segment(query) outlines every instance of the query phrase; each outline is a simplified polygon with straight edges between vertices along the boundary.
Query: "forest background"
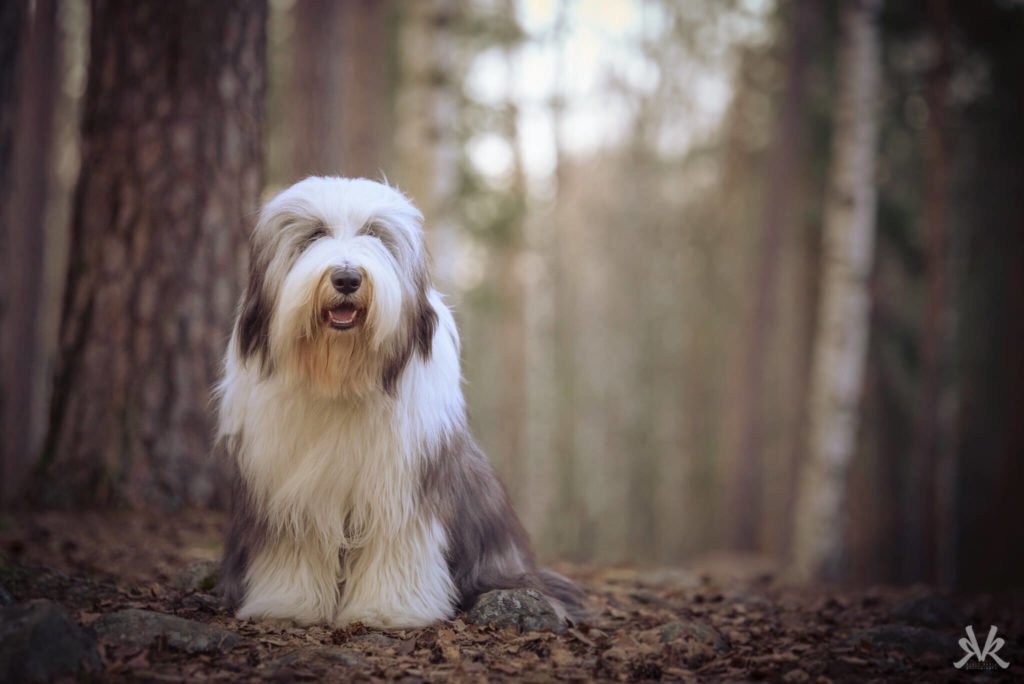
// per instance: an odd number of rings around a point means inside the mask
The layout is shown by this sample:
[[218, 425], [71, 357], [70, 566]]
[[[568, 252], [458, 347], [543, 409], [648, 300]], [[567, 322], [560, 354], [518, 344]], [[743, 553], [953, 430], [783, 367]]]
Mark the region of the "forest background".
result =
[[224, 507], [227, 492], [210, 450], [210, 395], [247, 267], [247, 237], [261, 200], [310, 173], [388, 177], [423, 209], [439, 287], [448, 293], [463, 334], [463, 363], [472, 426], [544, 556], [599, 563], [678, 563], [719, 551], [757, 554], [807, 577], [862, 582], [928, 582], [960, 589], [1020, 589], [1024, 566], [1024, 154], [1024, 5], [1018, 2], [747, 0], [528, 0], [116, 2], [109, 0], [10, 0], [0, 9], [0, 422], [3, 505], [8, 508]]

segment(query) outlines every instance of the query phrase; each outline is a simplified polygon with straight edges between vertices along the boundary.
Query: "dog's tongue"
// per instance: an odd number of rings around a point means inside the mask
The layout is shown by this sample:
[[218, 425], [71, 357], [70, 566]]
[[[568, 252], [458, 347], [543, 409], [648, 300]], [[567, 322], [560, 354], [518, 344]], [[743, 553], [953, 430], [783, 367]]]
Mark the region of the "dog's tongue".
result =
[[352, 323], [356, 317], [357, 313], [356, 307], [347, 304], [343, 304], [328, 311], [330, 322], [338, 324], [345, 325]]

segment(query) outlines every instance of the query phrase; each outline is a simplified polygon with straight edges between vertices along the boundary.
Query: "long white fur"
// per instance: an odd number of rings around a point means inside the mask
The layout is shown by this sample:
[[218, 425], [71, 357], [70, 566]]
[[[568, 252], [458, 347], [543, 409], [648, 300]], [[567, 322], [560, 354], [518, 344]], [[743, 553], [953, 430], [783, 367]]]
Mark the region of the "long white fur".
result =
[[[341, 625], [356, 621], [379, 627], [418, 627], [452, 615], [457, 596], [443, 555], [447, 546], [443, 526], [417, 503], [422, 464], [445, 434], [464, 428], [458, 335], [453, 317], [438, 292], [431, 290], [428, 298], [439, 318], [427, 362], [414, 352], [393, 396], [381, 391], [333, 394], [310, 387], [300, 373], [287, 371], [299, 349], [295, 345], [320, 312], [312, 311], [325, 286], [325, 274], [344, 263], [364, 270], [373, 299], [364, 324], [377, 351], [399, 330], [403, 302], [413, 291], [403, 259], [424, 260], [418, 213], [398, 191], [369, 181], [353, 180], [345, 193], [337, 193], [337, 180], [312, 178], [292, 187], [264, 208], [261, 229], [281, 229], [273, 223], [306, 214], [312, 206], [330, 233], [308, 248], [286, 273], [276, 255], [267, 275], [273, 306], [269, 347], [278, 372], [262, 374], [258, 363], [243, 362], [237, 339], [229, 345], [223, 379], [218, 388], [220, 401], [218, 438], [240, 440], [235, 449], [241, 475], [255, 505], [275, 533], [250, 562], [238, 618], [265, 617]], [[382, 218], [394, 231], [405, 231], [397, 258], [375, 239], [356, 232], [374, 218]]]

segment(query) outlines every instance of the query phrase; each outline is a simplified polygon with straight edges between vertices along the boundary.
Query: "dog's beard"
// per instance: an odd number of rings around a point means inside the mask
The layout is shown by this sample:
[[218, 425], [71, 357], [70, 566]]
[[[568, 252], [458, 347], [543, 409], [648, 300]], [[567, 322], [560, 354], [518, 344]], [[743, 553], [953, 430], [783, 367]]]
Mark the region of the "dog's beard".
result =
[[289, 348], [282, 351], [283, 370], [294, 384], [317, 396], [328, 399], [347, 399], [356, 400], [364, 398], [378, 386], [381, 372], [379, 354], [374, 347], [373, 285], [368, 281], [355, 296], [341, 296], [333, 289], [326, 274], [317, 284], [308, 300], [299, 310], [300, 319], [294, 329], [295, 335]]
[[380, 373], [375, 355], [371, 352], [365, 336], [358, 331], [339, 333], [331, 331], [300, 340], [295, 351], [295, 379], [313, 394], [329, 399], [363, 399], [379, 384]]

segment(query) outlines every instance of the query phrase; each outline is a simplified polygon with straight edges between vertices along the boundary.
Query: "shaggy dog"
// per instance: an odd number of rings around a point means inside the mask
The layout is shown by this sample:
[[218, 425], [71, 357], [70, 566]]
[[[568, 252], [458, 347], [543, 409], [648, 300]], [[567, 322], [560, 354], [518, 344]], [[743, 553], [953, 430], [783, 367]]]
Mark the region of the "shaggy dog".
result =
[[217, 389], [219, 404], [218, 449], [226, 453], [235, 472], [232, 513], [222, 565], [221, 592], [239, 618], [277, 618], [339, 626], [356, 621], [379, 627], [417, 627], [451, 617], [457, 608], [468, 609], [481, 593], [498, 588], [531, 587], [546, 593], [558, 610], [579, 615], [582, 593], [564, 577], [537, 568], [526, 534], [494, 472], [468, 432], [460, 372], [460, 343], [453, 316], [431, 283], [419, 212], [397, 189], [364, 179], [310, 177], [283, 191], [264, 207], [251, 239], [250, 275], [226, 355], [224, 376]]

